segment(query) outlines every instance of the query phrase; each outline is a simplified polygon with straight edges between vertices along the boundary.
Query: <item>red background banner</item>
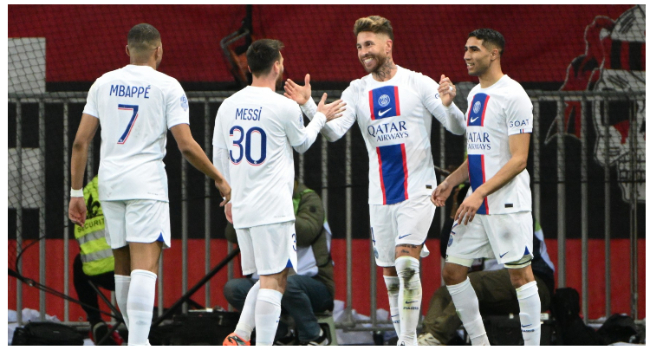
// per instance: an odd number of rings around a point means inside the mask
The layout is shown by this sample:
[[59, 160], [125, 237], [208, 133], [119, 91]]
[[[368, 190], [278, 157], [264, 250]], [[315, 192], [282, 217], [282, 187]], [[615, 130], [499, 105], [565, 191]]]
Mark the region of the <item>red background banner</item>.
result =
[[[313, 81], [348, 82], [365, 74], [357, 58], [352, 26], [357, 18], [375, 14], [384, 16], [391, 20], [395, 31], [394, 59], [397, 64], [436, 78], [444, 73], [455, 81], [470, 81], [463, 61], [464, 45], [469, 32], [480, 27], [490, 27], [501, 32], [507, 40], [503, 61], [504, 71], [519, 82], [560, 82], [564, 80], [568, 64], [585, 50], [584, 31], [597, 14], [615, 19], [632, 5], [389, 5], [323, 5], [313, 6], [291, 5], [254, 5], [252, 11], [254, 37], [279, 39], [285, 43], [286, 77], [302, 81], [305, 73], [310, 73]], [[47, 41], [47, 82], [93, 81], [104, 73], [128, 64], [124, 48], [128, 31], [135, 23], [148, 22], [161, 31], [165, 56], [159, 69], [183, 82], [233, 82], [219, 44], [222, 38], [238, 29], [246, 13], [245, 5], [92, 5], [9, 5], [8, 37], [45, 37]]]

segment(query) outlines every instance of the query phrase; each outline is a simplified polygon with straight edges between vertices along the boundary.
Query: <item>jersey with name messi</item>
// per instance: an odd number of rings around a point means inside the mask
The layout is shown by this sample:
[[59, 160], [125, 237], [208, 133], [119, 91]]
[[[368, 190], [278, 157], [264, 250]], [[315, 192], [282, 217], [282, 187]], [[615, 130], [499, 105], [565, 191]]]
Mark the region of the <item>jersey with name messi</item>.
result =
[[266, 87], [248, 86], [226, 99], [219, 108], [216, 119], [213, 137], [213, 146], [228, 150], [230, 181], [232, 189], [231, 203], [235, 229], [285, 222], [295, 220], [292, 197], [294, 180], [293, 146], [301, 145], [306, 138], [302, 115], [298, 104]]
[[168, 183], [163, 159], [166, 153], [167, 129], [179, 124], [189, 124], [189, 105], [183, 89], [177, 80], [148, 66], [129, 65], [107, 73], [97, 79], [90, 89], [83, 113], [99, 118], [101, 128], [101, 142], [99, 176], [99, 200], [150, 199], [164, 201], [168, 201]]
[[[526, 92], [519, 83], [504, 75], [499, 81], [486, 88], [481, 88], [480, 84], [474, 87], [468, 95], [467, 126], [467, 149], [469, 169], [469, 175], [471, 187], [467, 195], [494, 176], [512, 157], [509, 146], [509, 136], [524, 133], [532, 133], [533, 127], [532, 103]], [[531, 201], [530, 180], [528, 172], [524, 170], [499, 189], [486, 197], [476, 214], [502, 214], [526, 211], [531, 211]]]
[[[419, 196], [429, 196], [437, 186], [430, 141], [431, 137], [432, 114], [441, 122], [444, 127], [456, 134], [463, 134], [465, 126], [463, 113], [454, 105], [450, 107], [456, 110], [458, 119], [453, 127], [447, 119], [448, 110], [441, 102], [438, 92], [439, 85], [428, 76], [397, 66], [397, 73], [388, 81], [380, 82], [374, 79], [371, 74], [351, 82], [350, 86], [342, 93], [341, 99], [346, 102], [346, 110], [341, 118], [328, 122], [322, 132], [331, 141], [339, 138], [357, 121], [366, 144], [369, 160], [369, 204], [393, 204]], [[315, 103], [311, 100], [309, 105], [304, 105], [303, 109], [308, 115], [315, 110]]]

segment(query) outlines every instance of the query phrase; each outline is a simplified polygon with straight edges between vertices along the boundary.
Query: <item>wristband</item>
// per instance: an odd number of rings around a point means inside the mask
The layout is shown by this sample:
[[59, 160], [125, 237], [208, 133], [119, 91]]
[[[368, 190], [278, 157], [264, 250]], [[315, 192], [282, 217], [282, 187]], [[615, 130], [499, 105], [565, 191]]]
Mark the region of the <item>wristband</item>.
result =
[[83, 190], [84, 189], [80, 189], [76, 190], [71, 188], [70, 191], [70, 197], [84, 197]]

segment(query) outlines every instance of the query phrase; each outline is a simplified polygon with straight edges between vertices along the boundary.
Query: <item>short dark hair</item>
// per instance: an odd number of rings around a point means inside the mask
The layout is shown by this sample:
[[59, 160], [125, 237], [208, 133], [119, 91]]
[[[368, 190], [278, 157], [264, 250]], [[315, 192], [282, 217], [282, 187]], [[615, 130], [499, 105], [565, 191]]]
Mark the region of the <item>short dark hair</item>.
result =
[[159, 43], [161, 38], [159, 31], [151, 25], [146, 23], [141, 23], [134, 26], [129, 32], [127, 38], [127, 42], [130, 49], [138, 51], [144, 51], [148, 50], [155, 49]]
[[252, 43], [247, 50], [246, 53], [247, 62], [252, 74], [256, 76], [264, 75], [269, 73], [274, 63], [280, 59], [280, 50], [284, 49], [284, 45], [281, 41], [272, 39], [260, 39]]
[[483, 46], [492, 45], [496, 46], [499, 50], [500, 55], [502, 56], [504, 51], [505, 45], [505, 39], [501, 33], [495, 30], [488, 28], [480, 28], [482, 29], [477, 29], [469, 33], [468, 38], [473, 37], [483, 41]]
[[363, 17], [358, 19], [357, 20], [354, 25], [353, 31], [356, 37], [361, 32], [367, 31], [372, 32], [376, 34], [381, 33], [386, 34], [392, 40], [394, 40], [393, 29], [390, 21], [383, 17], [374, 15], [376, 16]]

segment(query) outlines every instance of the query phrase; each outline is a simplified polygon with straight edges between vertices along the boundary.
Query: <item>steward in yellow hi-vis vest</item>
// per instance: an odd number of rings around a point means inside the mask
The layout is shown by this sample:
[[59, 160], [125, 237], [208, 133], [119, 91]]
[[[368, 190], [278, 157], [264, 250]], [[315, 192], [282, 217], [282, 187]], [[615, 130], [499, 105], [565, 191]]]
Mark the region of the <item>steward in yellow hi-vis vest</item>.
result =
[[77, 225], [75, 227], [74, 233], [80, 247], [80, 255], [83, 266], [83, 272], [89, 276], [94, 276], [109, 272], [114, 271], [114, 258], [110, 247], [105, 238], [105, 229], [103, 212], [99, 201], [98, 190], [98, 178], [96, 175], [92, 181], [84, 187], [84, 198], [87, 208], [87, 219], [83, 228]]

